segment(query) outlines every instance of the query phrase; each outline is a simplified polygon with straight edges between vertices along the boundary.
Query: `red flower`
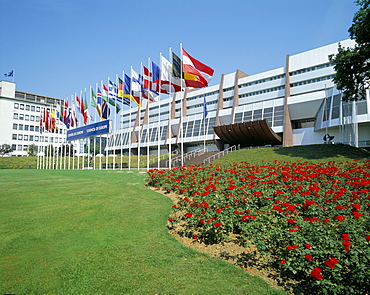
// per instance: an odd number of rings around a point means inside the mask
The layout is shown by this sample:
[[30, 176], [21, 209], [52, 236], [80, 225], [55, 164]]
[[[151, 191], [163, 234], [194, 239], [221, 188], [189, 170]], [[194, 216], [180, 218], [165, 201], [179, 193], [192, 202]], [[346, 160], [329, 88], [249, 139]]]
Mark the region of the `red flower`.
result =
[[315, 268], [311, 271], [310, 275], [314, 278], [318, 280], [322, 280], [323, 278], [322, 274], [321, 276], [321, 271], [323, 271], [319, 268]]
[[311, 261], [313, 258], [313, 256], [308, 254], [305, 254], [305, 258], [307, 261]]
[[170, 222], [173, 222], [175, 220], [171, 218], [168, 218], [169, 223]]
[[282, 260], [281, 259], [280, 264], [286, 264], [286, 260]]
[[335, 265], [338, 264], [338, 260], [335, 258], [331, 258], [328, 260], [324, 261], [324, 264], [328, 267], [332, 269], [335, 268]]
[[343, 216], [337, 215], [334, 219], [334, 220], [343, 221], [346, 217], [347, 216]]
[[224, 225], [220, 222], [217, 222], [215, 223], [214, 224], [215, 227], [221, 227], [219, 226]]
[[184, 216], [190, 218], [192, 217], [192, 213], [190, 212], [186, 213], [185, 212]]
[[370, 241], [370, 235], [366, 235], [368, 236], [365, 236], [365, 239], [368, 241]]
[[289, 249], [289, 251], [293, 249], [292, 246], [287, 246], [288, 247], [286, 247], [288, 251]]
[[312, 247], [312, 245], [308, 244], [306, 244], [305, 247], [307, 249], [311, 249]]
[[352, 212], [353, 217], [356, 219], [359, 219], [362, 215], [363, 217], [363, 214], [358, 212]]
[[295, 249], [299, 248], [298, 247], [298, 245], [293, 245], [292, 247]]
[[349, 246], [350, 248], [351, 242], [348, 240], [343, 240], [342, 244], [344, 247], [344, 251], [349, 251]]
[[351, 239], [350, 238], [348, 234], [342, 234], [342, 239], [347, 240]]

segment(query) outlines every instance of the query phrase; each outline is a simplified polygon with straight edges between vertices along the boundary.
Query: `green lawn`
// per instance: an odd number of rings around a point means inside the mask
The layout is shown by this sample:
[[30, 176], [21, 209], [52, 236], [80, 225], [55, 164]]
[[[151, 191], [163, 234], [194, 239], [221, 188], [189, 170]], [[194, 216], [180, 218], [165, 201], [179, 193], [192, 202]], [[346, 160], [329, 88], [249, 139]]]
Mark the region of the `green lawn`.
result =
[[242, 269], [184, 246], [168, 233], [166, 223], [172, 204], [170, 200], [164, 196], [148, 189], [144, 186], [146, 174], [122, 171], [69, 171], [25, 169], [21, 170], [13, 170], [1, 169], [0, 177], [0, 294], [164, 294], [285, 294], [271, 288], [263, 280], [250, 276]]
[[339, 162], [344, 161], [351, 161], [354, 159], [370, 160], [370, 152], [364, 149], [352, 147], [353, 146], [343, 145], [321, 144], [319, 145], [296, 146], [292, 147], [280, 147], [253, 149], [241, 149], [224, 156], [211, 163], [214, 164], [221, 163], [223, 164], [244, 161], [254, 164], [260, 164], [264, 162], [271, 163], [275, 161], [298, 162], [298, 161], [319, 162], [335, 161]]

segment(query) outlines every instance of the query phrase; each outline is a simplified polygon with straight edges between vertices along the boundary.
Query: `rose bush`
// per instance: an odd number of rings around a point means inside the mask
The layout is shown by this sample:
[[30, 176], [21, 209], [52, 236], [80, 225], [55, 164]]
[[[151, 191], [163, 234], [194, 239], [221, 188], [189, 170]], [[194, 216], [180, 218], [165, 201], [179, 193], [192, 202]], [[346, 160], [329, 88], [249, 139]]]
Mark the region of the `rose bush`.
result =
[[305, 281], [313, 292], [340, 293], [352, 293], [361, 294], [370, 289], [370, 161], [364, 162], [357, 161], [342, 163], [332, 162], [325, 163], [284, 163], [276, 162], [272, 164], [254, 165], [244, 162], [224, 166], [218, 165], [183, 167], [165, 171], [149, 170], [148, 185], [160, 188], [168, 192], [172, 191], [181, 196], [181, 200], [175, 205], [173, 214], [169, 219], [170, 223], [184, 223], [186, 234], [190, 237], [196, 236], [198, 240], [208, 243], [217, 243], [228, 237], [230, 233], [238, 234], [242, 243], [253, 243], [261, 253], [266, 253], [276, 258], [276, 266], [285, 272]]

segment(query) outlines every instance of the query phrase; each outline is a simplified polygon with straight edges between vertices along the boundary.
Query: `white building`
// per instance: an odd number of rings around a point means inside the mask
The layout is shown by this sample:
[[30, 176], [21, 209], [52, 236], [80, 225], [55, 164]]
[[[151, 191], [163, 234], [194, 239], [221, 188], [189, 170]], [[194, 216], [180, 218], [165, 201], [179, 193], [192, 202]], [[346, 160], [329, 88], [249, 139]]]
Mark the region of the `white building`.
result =
[[[341, 99], [341, 93], [335, 87], [332, 80], [335, 74], [333, 66], [330, 62], [328, 56], [337, 53], [339, 43], [336, 43], [298, 54], [282, 58], [282, 67], [250, 76], [238, 70], [230, 74], [222, 75], [219, 85], [177, 93], [172, 97], [161, 96], [161, 101], [148, 103], [143, 99], [143, 109], [133, 108], [124, 110], [121, 114], [121, 129], [109, 138], [108, 149], [120, 153], [122, 147], [124, 153], [142, 154], [167, 153], [168, 149], [188, 152], [206, 145], [209, 151], [222, 150], [234, 144], [241, 147], [260, 146], [284, 146], [318, 144], [324, 143], [324, 136], [328, 134], [335, 137], [330, 142], [347, 144], [359, 147], [370, 147], [370, 114], [369, 91], [365, 100], [354, 103], [344, 103]], [[343, 47], [354, 47], [354, 40], [345, 40], [340, 42]], [[204, 119], [204, 96], [207, 104], [208, 115]]]
[[52, 144], [55, 149], [65, 143], [66, 131], [64, 124], [60, 123], [58, 118], [56, 119], [58, 128], [58, 132], [53, 133], [47, 132], [40, 133], [40, 116], [45, 108], [50, 109], [57, 109], [64, 100], [18, 91], [15, 88], [16, 84], [8, 81], [0, 81], [0, 144], [7, 144], [11, 146], [13, 151], [10, 156], [27, 156], [28, 148], [30, 144], [35, 144], [39, 153], [43, 154], [43, 147]]

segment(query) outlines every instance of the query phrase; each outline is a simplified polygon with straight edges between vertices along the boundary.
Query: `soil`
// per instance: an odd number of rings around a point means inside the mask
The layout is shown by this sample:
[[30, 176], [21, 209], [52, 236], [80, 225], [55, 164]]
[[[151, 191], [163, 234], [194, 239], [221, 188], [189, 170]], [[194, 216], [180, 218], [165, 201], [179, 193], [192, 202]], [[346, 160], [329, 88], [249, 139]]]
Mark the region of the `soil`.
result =
[[[254, 245], [241, 245], [236, 236], [230, 236], [229, 240], [218, 244], [208, 244], [186, 237], [182, 233], [181, 225], [169, 229], [169, 233], [182, 243], [187, 246], [207, 254], [209, 255], [236, 265], [244, 269], [251, 275], [260, 277], [272, 287], [285, 290], [289, 294], [301, 294], [305, 293], [301, 291], [300, 283], [291, 279], [286, 277], [272, 267], [273, 260], [272, 258], [260, 255]], [[173, 193], [166, 193], [163, 191], [150, 187], [152, 189], [170, 198], [175, 204], [180, 200], [179, 196]]]

